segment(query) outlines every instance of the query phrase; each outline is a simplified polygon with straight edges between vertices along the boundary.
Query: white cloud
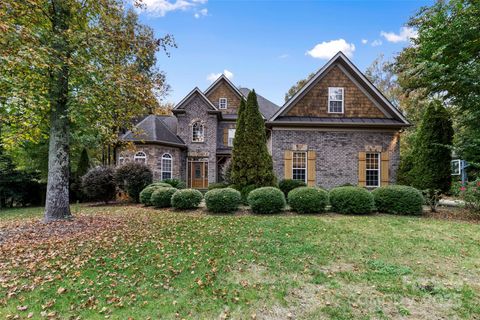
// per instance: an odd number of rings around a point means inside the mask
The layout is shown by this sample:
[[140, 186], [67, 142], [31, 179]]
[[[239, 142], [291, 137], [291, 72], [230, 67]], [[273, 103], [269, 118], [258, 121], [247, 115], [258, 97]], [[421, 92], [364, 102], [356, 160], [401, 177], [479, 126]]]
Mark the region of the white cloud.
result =
[[365, 45], [366, 43], [367, 45], [368, 41], [367, 39], [363, 39], [362, 38], [361, 43]]
[[204, 8], [205, 9], [202, 9], [194, 14], [194, 17], [197, 19], [203, 16], [207, 16], [208, 13], [208, 9]]
[[355, 45], [352, 43], [348, 43], [343, 39], [334, 40], [320, 43], [316, 45], [310, 50], [305, 53], [314, 58], [325, 59], [329, 59], [341, 50], [347, 57], [352, 57], [355, 50]]
[[214, 82], [216, 80], [223, 74], [229, 79], [232, 79], [234, 76], [234, 74], [230, 71], [226, 69], [222, 72], [224, 73], [212, 73], [208, 75], [206, 79], [210, 82]]
[[381, 31], [381, 36], [383, 36], [387, 41], [395, 43], [408, 41], [412, 38], [416, 38], [418, 36], [418, 32], [414, 29], [410, 27], [402, 27], [400, 30], [399, 34], [397, 34], [393, 32], [387, 32]]
[[371, 46], [374, 47], [380, 46], [384, 43], [382, 41], [377, 39], [378, 40], [375, 40], [371, 42]]
[[280, 59], [285, 59], [289, 57], [289, 54], [282, 54], [277, 57]]
[[143, 0], [142, 5], [143, 3], [142, 9], [149, 14], [155, 16], [163, 17], [169, 12], [176, 11], [181, 10], [179, 11], [183, 11], [199, 6], [197, 5], [205, 4], [208, 0], [173, 0], [175, 1], [167, 0]]

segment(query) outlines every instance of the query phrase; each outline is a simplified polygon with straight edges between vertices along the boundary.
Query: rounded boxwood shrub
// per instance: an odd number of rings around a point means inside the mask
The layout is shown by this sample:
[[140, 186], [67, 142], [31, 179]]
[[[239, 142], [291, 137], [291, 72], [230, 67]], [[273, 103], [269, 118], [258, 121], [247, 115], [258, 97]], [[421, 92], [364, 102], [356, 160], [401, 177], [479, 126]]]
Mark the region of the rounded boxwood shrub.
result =
[[156, 187], [156, 188], [151, 195], [150, 203], [154, 206], [158, 208], [169, 207], [171, 206], [171, 200], [173, 195], [178, 189], [171, 187]]
[[186, 185], [184, 181], [178, 179], [172, 178], [170, 179], [161, 180], [163, 181], [160, 183], [164, 183], [169, 185], [174, 188], [178, 189], [182, 189], [186, 188]]
[[150, 200], [151, 200], [151, 196], [154, 191], [161, 187], [156, 186], [152, 185], [150, 185], [146, 187], [141, 191], [139, 196], [140, 202], [141, 203], [147, 206], [153, 205], [152, 204]]
[[303, 187], [307, 185], [306, 184], [304, 181], [289, 179], [283, 179], [285, 180], [281, 180], [279, 184], [279, 189], [283, 192], [285, 197], [288, 197], [289, 192], [294, 189], [299, 187]]
[[148, 185], [148, 187], [152, 186], [159, 187], [172, 187], [172, 185], [164, 182], [153, 182], [155, 183], [150, 183], [152, 184]]
[[173, 195], [171, 199], [171, 204], [174, 208], [179, 209], [193, 209], [198, 207], [203, 198], [203, 196], [201, 192], [195, 189], [183, 189], [176, 191]]
[[224, 182], [221, 182], [217, 183], [210, 183], [208, 186], [208, 190], [211, 190], [224, 188], [229, 187], [227, 186], [229, 185]]
[[242, 200], [240, 192], [232, 188], [223, 188], [219, 189], [215, 189], [208, 191], [205, 195], [205, 201], [207, 209], [210, 211], [218, 213], [223, 212], [228, 213], [237, 210]]
[[82, 189], [85, 195], [91, 200], [102, 201], [106, 203], [110, 201], [115, 199], [116, 195], [116, 186], [114, 178], [114, 170], [109, 167], [98, 166], [89, 170], [82, 178]]
[[126, 192], [131, 199], [135, 202], [139, 203], [139, 196], [141, 191], [147, 186], [152, 183], [153, 176], [152, 172], [147, 165], [137, 162], [128, 162], [118, 168], [115, 174], [115, 178], [116, 182], [121, 189]]
[[374, 198], [372, 194], [367, 190], [360, 187], [347, 186], [343, 187], [338, 187], [331, 190], [329, 194], [330, 202], [332, 209], [332, 211], [340, 213], [349, 214], [368, 214], [372, 212], [375, 208]]
[[395, 214], [411, 214], [418, 215], [422, 214], [424, 199], [421, 192], [414, 187], [397, 185], [392, 185], [378, 188], [372, 191], [374, 198], [376, 207], [379, 212]]
[[277, 188], [273, 187], [264, 187], [253, 190], [249, 193], [248, 198], [248, 203], [254, 213], [264, 214], [268, 214], [281, 212], [284, 208], [286, 204], [285, 197], [281, 190]]
[[292, 210], [301, 213], [317, 213], [324, 212], [328, 203], [328, 192], [320, 188], [312, 187], [300, 187], [292, 190], [288, 193], [288, 202]]

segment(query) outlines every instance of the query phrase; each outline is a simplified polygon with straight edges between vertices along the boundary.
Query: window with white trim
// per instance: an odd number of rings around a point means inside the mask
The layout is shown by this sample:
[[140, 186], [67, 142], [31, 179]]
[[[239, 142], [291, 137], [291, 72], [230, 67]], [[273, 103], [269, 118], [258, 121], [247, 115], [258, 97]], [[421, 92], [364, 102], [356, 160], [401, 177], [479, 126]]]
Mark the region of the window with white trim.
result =
[[306, 182], [307, 174], [307, 153], [305, 152], [293, 152], [292, 165], [292, 179], [294, 180], [298, 180]]
[[226, 98], [219, 98], [219, 109], [227, 109], [228, 105], [228, 99]]
[[366, 153], [366, 186], [369, 187], [379, 187], [380, 185], [380, 153]]
[[145, 163], [146, 165], [146, 154], [144, 152], [141, 151], [137, 152], [134, 156], [134, 161], [137, 162]]
[[232, 147], [233, 146], [233, 142], [235, 135], [236, 130], [235, 128], [231, 128], [229, 129], [228, 130], [228, 140], [227, 142], [229, 147]]
[[161, 162], [161, 180], [171, 179], [172, 177], [172, 157], [170, 154], [166, 153], [162, 155]]
[[331, 113], [344, 113], [344, 88], [340, 87], [329, 87], [328, 90], [328, 112]]
[[195, 122], [192, 126], [192, 141], [195, 142], [204, 142], [204, 125], [199, 122]]

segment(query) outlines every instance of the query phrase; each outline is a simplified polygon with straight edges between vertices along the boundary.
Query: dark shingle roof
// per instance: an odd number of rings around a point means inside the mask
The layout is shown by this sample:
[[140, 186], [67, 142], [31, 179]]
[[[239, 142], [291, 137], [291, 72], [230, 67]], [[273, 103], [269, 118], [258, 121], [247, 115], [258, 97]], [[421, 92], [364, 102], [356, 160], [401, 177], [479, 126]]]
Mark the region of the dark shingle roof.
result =
[[184, 146], [184, 142], [176, 135], [177, 125], [177, 121], [176, 117], [170, 116], [163, 116], [149, 115], [136, 125], [133, 131], [127, 131], [120, 139], [127, 141], [150, 142], [164, 143]]
[[[278, 111], [280, 107], [257, 93], [256, 93], [260, 111], [264, 117], [268, 120], [270, 118]], [[246, 98], [251, 90], [247, 88], [239, 88], [239, 90]]]
[[347, 124], [382, 125], [405, 126], [407, 125], [403, 122], [395, 119], [381, 118], [342, 118], [338, 117], [332, 118], [320, 117], [298, 116], [280, 116], [276, 118], [275, 122], [291, 122], [302, 123], [309, 124], [307, 123], [324, 124], [342, 124], [349, 125]]

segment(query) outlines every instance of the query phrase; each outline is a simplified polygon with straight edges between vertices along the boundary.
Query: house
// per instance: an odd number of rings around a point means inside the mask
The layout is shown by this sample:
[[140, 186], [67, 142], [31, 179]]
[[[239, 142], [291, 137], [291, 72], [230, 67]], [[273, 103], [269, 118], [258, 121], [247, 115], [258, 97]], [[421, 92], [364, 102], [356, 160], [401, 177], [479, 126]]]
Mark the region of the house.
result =
[[[303, 180], [309, 185], [316, 185], [328, 188], [346, 184], [358, 185], [372, 188], [395, 182], [399, 161], [399, 135], [402, 129], [410, 125], [402, 113], [385, 98], [352, 63], [343, 53], [339, 52], [312, 77], [298, 92], [281, 107], [257, 94], [260, 111], [265, 119], [268, 141], [268, 148], [272, 156], [274, 169], [278, 178]], [[125, 148], [119, 152], [117, 162], [132, 161], [143, 161], [152, 169], [156, 180], [176, 178], [186, 181], [190, 188], [206, 189], [209, 183], [221, 181], [221, 170], [231, 155], [237, 117], [240, 101], [248, 95], [249, 89], [236, 87], [229, 79], [222, 75], [205, 91], [195, 88], [174, 107], [172, 116], [148, 116], [136, 125], [135, 129], [124, 134], [122, 140], [133, 144], [134, 148]]]

